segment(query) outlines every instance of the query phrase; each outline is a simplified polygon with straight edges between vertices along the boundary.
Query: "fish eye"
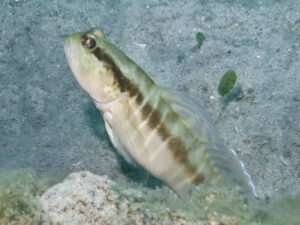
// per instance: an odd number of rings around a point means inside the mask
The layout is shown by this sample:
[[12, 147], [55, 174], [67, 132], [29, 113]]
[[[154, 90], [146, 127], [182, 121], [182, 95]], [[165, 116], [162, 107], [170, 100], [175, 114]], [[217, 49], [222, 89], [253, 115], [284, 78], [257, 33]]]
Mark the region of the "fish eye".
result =
[[89, 49], [93, 49], [96, 45], [96, 42], [95, 37], [89, 34], [88, 35], [84, 35], [81, 39], [81, 44], [82, 42], [83, 46]]

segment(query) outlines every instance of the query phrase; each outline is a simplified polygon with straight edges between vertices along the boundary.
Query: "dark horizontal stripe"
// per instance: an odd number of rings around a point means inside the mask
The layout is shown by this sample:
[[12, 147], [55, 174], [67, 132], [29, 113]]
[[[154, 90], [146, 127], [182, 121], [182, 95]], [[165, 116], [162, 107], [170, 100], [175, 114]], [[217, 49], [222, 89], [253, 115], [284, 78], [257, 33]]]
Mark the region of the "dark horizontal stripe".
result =
[[130, 85], [130, 89], [128, 91], [130, 97], [136, 96], [139, 92], [138, 86], [137, 88], [135, 85]]
[[184, 164], [187, 164], [189, 162], [187, 152], [185, 150], [185, 146], [183, 142], [178, 138], [173, 137], [173, 138], [170, 139], [168, 143], [168, 147], [170, 148], [175, 159], [180, 162]]
[[150, 116], [149, 120], [148, 121], [148, 126], [152, 129], [154, 129], [160, 124], [162, 117], [160, 112], [156, 110], [154, 110]]
[[196, 185], [202, 184], [204, 182], [205, 178], [203, 175], [204, 174], [198, 174], [192, 181], [193, 184]]
[[158, 134], [163, 141], [167, 139], [171, 136], [167, 129], [163, 123], [161, 123], [159, 127], [157, 129]]
[[[176, 138], [174, 137], [170, 139], [168, 143], [168, 146], [172, 153], [175, 160], [179, 162], [184, 165], [185, 170], [189, 175], [193, 176], [197, 175], [197, 167], [192, 164], [189, 159], [188, 156], [189, 153], [187, 148], [186, 147], [184, 142], [179, 138]], [[197, 179], [199, 180], [192, 181], [193, 184], [197, 182], [200, 182], [200, 178]]]
[[[141, 105], [144, 99], [143, 95], [137, 86], [131, 82], [130, 81], [121, 71], [119, 68], [111, 58], [107, 55], [98, 47], [93, 52], [93, 53], [99, 61], [101, 61], [105, 63], [104, 67], [105, 66], [109, 66], [113, 73], [113, 74], [119, 85], [121, 92], [123, 92], [127, 91], [130, 97], [132, 97], [136, 96], [136, 101], [138, 105]], [[143, 72], [138, 66], [137, 70]]]
[[142, 119], [145, 120], [147, 119], [149, 115], [153, 112], [153, 110], [152, 106], [148, 103], [147, 103], [142, 107], [141, 111], [142, 115]]
[[136, 103], [139, 105], [141, 105], [144, 99], [144, 97], [142, 93], [140, 92], [139, 92], [136, 98]]
[[130, 81], [124, 76], [119, 68], [111, 58], [107, 55], [98, 47], [92, 52], [95, 56], [96, 56], [98, 60], [104, 62], [110, 66], [117, 81], [118, 81], [121, 92], [126, 92], [124, 91], [128, 90], [132, 89]]
[[[93, 53], [97, 59], [105, 63], [110, 67], [113, 72], [115, 78], [118, 82], [121, 92], [127, 91], [130, 97], [136, 96], [136, 100], [137, 104], [141, 105], [144, 99], [143, 95], [135, 84], [134, 84], [127, 78], [122, 73], [120, 69], [111, 58], [107, 55], [98, 47], [93, 51]], [[150, 128], [154, 129], [156, 128], [159, 136], [163, 141], [172, 136], [163, 123], [161, 123], [162, 117], [161, 113], [153, 108], [148, 102], [141, 108], [142, 117], [145, 121], [149, 116], [148, 125]], [[168, 146], [172, 153], [175, 160], [183, 164], [188, 174], [193, 175], [197, 174], [197, 168], [191, 164], [188, 158], [188, 151], [186, 147], [184, 142], [179, 138], [172, 137], [168, 142]], [[178, 118], [175, 113], [167, 113], [165, 122], [170, 123], [175, 123]], [[195, 184], [199, 184], [204, 181], [204, 177], [199, 174], [194, 179], [192, 182]]]

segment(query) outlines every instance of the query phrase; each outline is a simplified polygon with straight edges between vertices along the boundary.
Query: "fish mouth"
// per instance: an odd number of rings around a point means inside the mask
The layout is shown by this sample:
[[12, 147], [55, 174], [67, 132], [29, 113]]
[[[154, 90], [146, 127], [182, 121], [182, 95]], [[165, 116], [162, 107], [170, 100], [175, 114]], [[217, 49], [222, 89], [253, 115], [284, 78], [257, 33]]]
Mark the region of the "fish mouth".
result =
[[64, 52], [67, 59], [69, 65], [71, 65], [70, 61], [72, 60], [70, 59], [71, 51], [70, 43], [69, 39], [67, 39], [65, 44], [64, 47]]
[[75, 54], [82, 48], [81, 43], [81, 37], [85, 34], [82, 32], [79, 32], [72, 34], [68, 36], [65, 42], [64, 49], [66, 55], [68, 58], [68, 55]]
[[80, 65], [80, 56], [84, 54], [84, 50], [82, 45], [81, 44], [81, 37], [85, 34], [83, 33], [75, 33], [68, 36], [65, 42], [64, 49], [65, 55], [67, 59], [67, 61], [72, 71], [76, 78], [78, 75], [78, 68]]
[[72, 70], [73, 74], [74, 74], [75, 70], [74, 65], [75, 67], [74, 60], [74, 56], [73, 51], [74, 53], [73, 48], [71, 42], [68, 38], [64, 46], [64, 50], [67, 61], [71, 70]]
[[77, 41], [75, 37], [78, 35], [74, 36], [76, 35], [74, 34], [68, 36], [65, 42], [64, 49], [65, 54], [70, 65], [71, 55], [75, 54], [74, 53], [74, 48], [77, 43], [77, 46], [80, 42]]

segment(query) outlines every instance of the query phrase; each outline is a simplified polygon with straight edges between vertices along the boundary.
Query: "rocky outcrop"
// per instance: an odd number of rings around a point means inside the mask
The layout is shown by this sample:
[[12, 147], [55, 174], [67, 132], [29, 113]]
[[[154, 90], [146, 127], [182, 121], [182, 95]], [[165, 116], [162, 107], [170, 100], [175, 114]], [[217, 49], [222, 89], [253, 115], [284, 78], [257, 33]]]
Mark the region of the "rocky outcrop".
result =
[[238, 220], [230, 217], [219, 217], [212, 212], [206, 216], [203, 220], [188, 215], [189, 209], [182, 211], [179, 208], [175, 209], [170, 209], [167, 204], [161, 202], [151, 203], [147, 203], [145, 195], [139, 190], [125, 188], [121, 190], [116, 184], [107, 177], [94, 175], [89, 172], [72, 173], [65, 181], [52, 187], [42, 195], [41, 200], [43, 209], [55, 225], [86, 225], [127, 224], [136, 224], [140, 225], [151, 224], [183, 224], [187, 225], [198, 224], [239, 224]]
[[[143, 203], [143, 197], [141, 191], [129, 189], [119, 193], [112, 188], [116, 184], [105, 176], [101, 177], [88, 172], [72, 173], [64, 182], [56, 185], [51, 188], [41, 196], [42, 205], [44, 210], [48, 215], [54, 224], [86, 225], [125, 224], [197, 224], [193, 221], [189, 221], [176, 215], [171, 215], [168, 208], [156, 213], [154, 209], [146, 208]], [[203, 224], [199, 222], [198, 224]]]

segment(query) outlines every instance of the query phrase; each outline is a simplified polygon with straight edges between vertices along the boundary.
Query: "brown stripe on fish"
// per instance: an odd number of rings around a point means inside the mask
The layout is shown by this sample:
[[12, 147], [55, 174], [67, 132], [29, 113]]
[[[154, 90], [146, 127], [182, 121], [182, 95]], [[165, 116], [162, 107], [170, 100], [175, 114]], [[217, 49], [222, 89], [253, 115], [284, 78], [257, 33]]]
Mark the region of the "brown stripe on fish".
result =
[[[98, 59], [99, 60], [104, 62], [110, 66], [117, 81], [118, 81], [121, 91], [122, 92], [127, 91], [129, 95], [129, 97], [133, 97], [136, 96], [136, 101], [138, 105], [142, 104], [144, 100], [144, 96], [143, 94], [136, 85], [129, 81], [122, 73], [113, 60], [111, 60], [109, 56], [107, 56], [98, 46], [93, 52], [93, 53]], [[148, 115], [153, 114], [153, 118], [152, 118], [150, 123], [153, 125], [156, 121], [159, 116], [158, 117], [159, 112], [151, 113], [153, 112], [153, 108], [152, 107], [149, 103], [145, 103], [141, 110], [143, 118], [143, 120], [145, 120], [150, 116]], [[140, 68], [136, 68], [138, 72], [143, 72]]]
[[198, 174], [197, 169], [197, 167], [193, 165], [190, 161], [188, 157], [188, 150], [186, 147], [184, 142], [179, 138], [172, 137], [168, 142], [168, 146], [172, 153], [175, 160], [181, 163], [184, 167], [187, 173], [192, 176], [192, 183], [195, 184], [199, 184], [204, 181], [204, 176], [200, 174]]
[[[168, 147], [171, 151], [175, 160], [181, 163], [185, 168], [187, 173], [195, 177], [193, 181], [195, 183], [201, 183], [204, 179], [199, 175], [197, 175], [197, 168], [191, 164], [188, 158], [188, 151], [186, 147], [184, 142], [179, 138], [173, 137], [165, 125], [165, 123], [170, 124], [175, 124], [175, 122], [178, 118], [177, 114], [173, 112], [167, 112], [164, 118], [164, 123], [162, 121], [162, 114], [158, 109], [154, 109], [150, 103], [146, 102], [142, 107], [141, 111], [143, 120], [148, 119], [147, 123], [150, 129], [156, 129], [158, 134], [162, 141], [168, 142]], [[121, 92], [128, 92], [129, 97], [133, 97], [136, 96], [136, 102], [138, 105], [142, 105], [145, 99], [145, 97], [138, 87], [133, 83], [124, 75], [120, 69], [111, 58], [107, 55], [98, 47], [93, 51], [93, 53], [97, 59], [105, 63], [110, 67], [113, 72], [115, 78], [118, 82]], [[139, 70], [139, 68], [136, 69]]]
[[[188, 157], [188, 150], [186, 147], [184, 142], [179, 138], [172, 137], [171, 133], [170, 133], [163, 123], [172, 121], [173, 123], [178, 120], [178, 116], [170, 111], [165, 113], [165, 116], [163, 117], [159, 110], [152, 107], [150, 103], [146, 102], [141, 110], [142, 115], [142, 119], [145, 120], [149, 128], [155, 131], [156, 130], [158, 134], [162, 141], [167, 143], [167, 145], [171, 152], [175, 160], [183, 165], [186, 171], [190, 176], [195, 177], [197, 174], [197, 167], [193, 166]], [[159, 101], [157, 106], [158, 108], [161, 102]], [[161, 120], [164, 119], [164, 121]]]
[[148, 123], [148, 126], [152, 129], [154, 129], [161, 123], [162, 117], [160, 112], [156, 110], [154, 110], [150, 116]]
[[[147, 122], [148, 127], [153, 130], [161, 123], [162, 119], [162, 115], [159, 109], [161, 109], [160, 106], [160, 105], [162, 101], [159, 99], [157, 99], [156, 103], [152, 101], [147, 102], [147, 98], [146, 101], [141, 108], [142, 119]], [[151, 95], [150, 96], [151, 98]], [[149, 99], [149, 96], [148, 97]], [[153, 106], [154, 105], [156, 106]]]
[[189, 164], [188, 155], [186, 151], [184, 143], [178, 138], [173, 137], [173, 138], [170, 139], [168, 143], [168, 146], [172, 152], [173, 156], [175, 159], [183, 164]]
[[[165, 128], [161, 126], [164, 124], [172, 124], [174, 125], [176, 120], [178, 119], [178, 116], [170, 111], [170, 109], [165, 101], [165, 100], [160, 98], [157, 102], [155, 108], [150, 116], [148, 123], [149, 127], [152, 129], [156, 129], [156, 130], [161, 137], [162, 140], [165, 140], [169, 135], [165, 132], [168, 132], [167, 129], [163, 129]], [[172, 129], [172, 127], [169, 127], [169, 129]]]
[[130, 84], [128, 92], [130, 97], [136, 96], [136, 95], [140, 93], [139, 90], [136, 85], [134, 85], [130, 83], [131, 85]]
[[142, 108], [141, 110], [142, 114], [142, 119], [145, 120], [147, 119], [149, 115], [153, 112], [153, 110], [152, 106], [148, 103], [146, 103]]
[[110, 57], [105, 54], [98, 46], [92, 53], [95, 55], [98, 60], [104, 62], [109, 66], [110, 66], [113, 72], [115, 79], [118, 81], [121, 92], [125, 92], [127, 90], [133, 89], [132, 84], [128, 79], [124, 76], [119, 68]]
[[[112, 70], [116, 80], [118, 81], [121, 92], [127, 91], [129, 95], [129, 97], [133, 97], [136, 96], [136, 101], [138, 105], [141, 105], [144, 99], [144, 97], [142, 93], [136, 85], [132, 83], [129, 79], [124, 76], [121, 71], [110, 57], [108, 56], [98, 47], [93, 52], [93, 53], [97, 58], [99, 60], [105, 62], [107, 66], [110, 66]], [[144, 72], [141, 68], [137, 67], [136, 69], [138, 74], [139, 73]]]
[[167, 129], [163, 123], [162, 122], [158, 128], [157, 126], [157, 131], [161, 139], [164, 141], [170, 137], [170, 134]]
[[204, 175], [202, 174], [198, 174], [197, 176], [193, 178], [192, 182], [194, 185], [198, 185], [203, 183], [205, 179]]
[[142, 93], [140, 92], [139, 92], [136, 98], [136, 103], [139, 105], [141, 105], [144, 99], [144, 97]]

